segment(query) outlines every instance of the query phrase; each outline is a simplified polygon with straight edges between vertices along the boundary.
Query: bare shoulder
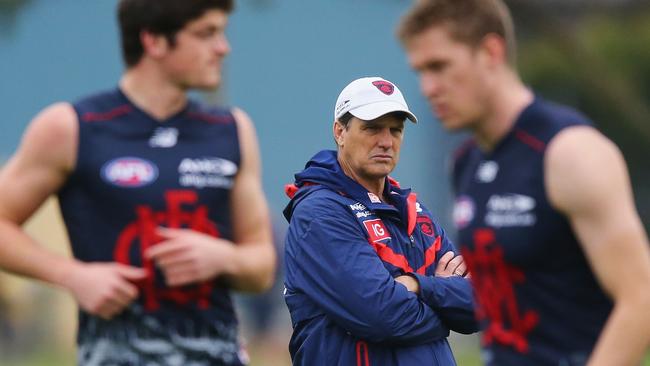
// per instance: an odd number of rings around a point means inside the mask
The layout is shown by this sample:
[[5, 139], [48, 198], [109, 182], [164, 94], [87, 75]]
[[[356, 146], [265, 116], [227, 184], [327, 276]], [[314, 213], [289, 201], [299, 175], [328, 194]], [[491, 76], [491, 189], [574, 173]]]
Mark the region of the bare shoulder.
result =
[[45, 158], [58, 160], [65, 168], [72, 168], [76, 153], [78, 130], [77, 117], [73, 107], [69, 103], [61, 102], [52, 105], [46, 108], [37, 115], [32, 121], [25, 132], [19, 153], [32, 154]]
[[606, 196], [610, 197], [629, 186], [627, 170], [622, 154], [614, 143], [594, 128], [586, 126], [576, 126], [565, 129], [552, 139], [547, 149], [545, 157], [545, 181], [550, 202], [561, 211], [570, 211], [583, 208], [587, 209], [595, 200], [602, 201]]
[[259, 150], [257, 138], [254, 125], [250, 117], [242, 110], [238, 108], [233, 108], [232, 112], [237, 124], [240, 146], [242, 157], [242, 165], [243, 169], [257, 171], [259, 168]]
[[232, 113], [235, 119], [238, 129], [241, 133], [245, 135], [250, 134], [255, 134], [255, 130], [254, 125], [251, 118], [246, 112], [239, 108], [232, 108]]
[[57, 191], [64, 183], [75, 163], [78, 130], [76, 113], [70, 104], [64, 103], [57, 103], [43, 110], [32, 120], [24, 134], [22, 141], [18, 149], [0, 171], [0, 216], [17, 223], [22, 223], [39, 207], [49, 195]]

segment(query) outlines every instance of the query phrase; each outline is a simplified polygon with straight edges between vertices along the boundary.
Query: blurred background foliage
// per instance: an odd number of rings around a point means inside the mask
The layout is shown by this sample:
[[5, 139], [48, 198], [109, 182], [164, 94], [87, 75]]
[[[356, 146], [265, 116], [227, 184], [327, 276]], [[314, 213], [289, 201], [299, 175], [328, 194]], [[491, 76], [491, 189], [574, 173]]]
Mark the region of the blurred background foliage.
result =
[[[601, 131], [612, 139], [621, 149], [628, 163], [638, 209], [648, 231], [650, 225], [650, 171], [647, 167], [650, 156], [650, 55], [650, 1], [595, 1], [590, 8], [588, 2], [582, 2], [583, 7], [576, 8], [571, 0], [563, 5], [520, 0], [511, 2], [519, 33], [519, 67], [525, 82], [530, 85], [542, 96], [577, 107], [590, 117]], [[608, 167], [602, 167], [605, 174]]]

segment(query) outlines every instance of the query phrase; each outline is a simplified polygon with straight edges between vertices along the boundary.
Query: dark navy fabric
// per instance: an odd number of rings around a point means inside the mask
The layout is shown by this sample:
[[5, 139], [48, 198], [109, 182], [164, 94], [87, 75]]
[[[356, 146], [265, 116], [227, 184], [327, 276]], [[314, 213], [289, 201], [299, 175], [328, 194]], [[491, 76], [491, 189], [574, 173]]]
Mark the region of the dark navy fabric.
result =
[[[444, 253], [454, 249], [444, 232], [410, 190], [399, 188], [394, 181], [387, 180], [385, 195], [391, 199], [390, 204], [381, 202], [360, 185], [345, 175], [338, 163], [335, 151], [321, 151], [308, 162], [305, 169], [296, 175], [295, 187], [297, 191], [284, 212], [290, 223], [285, 246], [285, 299], [291, 315], [293, 332], [289, 348], [294, 365], [314, 366], [353, 365], [359, 366], [406, 365], [456, 365], [446, 339], [450, 329], [465, 333], [477, 331], [470, 282], [461, 277], [438, 278], [433, 276], [438, 259]], [[419, 297], [392, 279], [408, 272], [420, 281], [421, 293]]]
[[80, 311], [78, 364], [142, 365], [147, 364], [184, 365], [242, 365], [237, 334], [237, 322], [228, 288], [218, 280], [177, 288], [166, 287], [162, 274], [149, 259], [143, 259], [142, 251], [162, 240], [155, 233], [156, 227], [189, 228], [217, 237], [232, 239], [230, 208], [230, 193], [240, 162], [240, 151], [235, 120], [228, 109], [206, 107], [190, 101], [183, 110], [165, 121], [156, 120], [133, 104], [118, 88], [86, 98], [74, 104], [79, 123], [79, 137], [77, 163], [68, 181], [59, 193], [60, 206], [70, 238], [74, 257], [86, 262], [118, 262], [146, 268], [150, 276], [140, 284], [140, 298], [119, 316], [108, 322]]
[[458, 243], [471, 272], [479, 309], [478, 314], [483, 326], [484, 357], [487, 365], [581, 365], [585, 363], [612, 307], [611, 303], [597, 283], [567, 218], [550, 206], [544, 184], [544, 155], [549, 142], [564, 129], [573, 126], [592, 125], [587, 119], [573, 110], [537, 98], [520, 115], [512, 129], [491, 152], [481, 151], [471, 140], [459, 150], [454, 170], [454, 182], [456, 198], [454, 217], [459, 232]]

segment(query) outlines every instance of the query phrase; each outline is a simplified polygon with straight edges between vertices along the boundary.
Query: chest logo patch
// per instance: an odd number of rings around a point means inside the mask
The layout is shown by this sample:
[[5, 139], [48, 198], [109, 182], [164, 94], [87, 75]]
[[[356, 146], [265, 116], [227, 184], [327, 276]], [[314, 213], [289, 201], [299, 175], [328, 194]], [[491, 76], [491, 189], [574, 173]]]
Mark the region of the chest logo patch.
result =
[[499, 170], [499, 165], [494, 161], [483, 161], [479, 166], [476, 172], [476, 179], [480, 182], [485, 183], [489, 183], [495, 180]]
[[369, 233], [370, 241], [377, 242], [382, 240], [391, 239], [390, 235], [388, 231], [385, 227], [383, 223], [380, 219], [369, 220], [363, 221], [364, 226]]
[[179, 133], [177, 128], [171, 127], [157, 127], [154, 131], [148, 142], [150, 147], [159, 148], [170, 148], [176, 145]]
[[453, 217], [454, 223], [457, 229], [462, 229], [466, 227], [473, 219], [475, 214], [475, 205], [473, 201], [470, 197], [466, 196], [459, 196], [456, 200], [454, 206], [453, 213]]
[[431, 220], [428, 216], [417, 216], [416, 223], [420, 226], [420, 230], [426, 235], [432, 237], [434, 236], [434, 228], [433, 224]]
[[121, 157], [108, 162], [101, 168], [101, 177], [107, 182], [120, 187], [133, 188], [141, 187], [150, 184], [156, 180], [158, 176], [158, 167], [153, 163], [144, 159], [133, 157]]

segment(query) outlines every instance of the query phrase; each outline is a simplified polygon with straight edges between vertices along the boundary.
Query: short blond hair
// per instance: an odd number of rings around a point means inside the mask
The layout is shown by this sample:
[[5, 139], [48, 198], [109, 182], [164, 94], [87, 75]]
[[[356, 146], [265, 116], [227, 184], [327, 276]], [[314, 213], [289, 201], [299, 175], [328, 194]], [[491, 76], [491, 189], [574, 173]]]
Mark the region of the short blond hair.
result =
[[488, 34], [495, 34], [505, 39], [507, 56], [509, 64], [514, 67], [516, 63], [516, 42], [514, 32], [514, 26], [510, 12], [506, 5], [500, 0], [419, 0], [400, 20], [397, 31], [398, 38], [404, 44], [414, 37], [435, 26], [445, 26], [449, 31], [450, 36], [455, 40], [473, 47], [477, 47]]

